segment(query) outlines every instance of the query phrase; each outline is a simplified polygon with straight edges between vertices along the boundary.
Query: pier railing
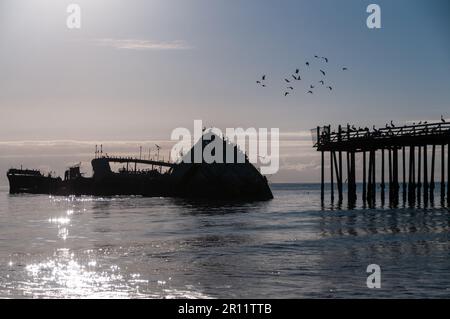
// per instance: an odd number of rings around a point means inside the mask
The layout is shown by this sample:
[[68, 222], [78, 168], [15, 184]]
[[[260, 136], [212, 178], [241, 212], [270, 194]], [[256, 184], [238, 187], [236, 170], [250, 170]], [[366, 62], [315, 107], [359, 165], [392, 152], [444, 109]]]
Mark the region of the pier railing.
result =
[[[425, 143], [430, 145], [437, 144], [441, 144], [443, 138], [450, 136], [450, 122], [448, 123], [436, 123], [412, 125], [399, 127], [392, 126], [378, 129], [361, 128], [343, 127], [339, 126], [338, 131], [331, 131], [331, 126], [317, 127], [312, 133], [314, 146], [319, 150], [323, 149], [327, 150], [335, 147], [358, 151], [358, 149], [371, 148], [377, 144], [379, 148], [393, 146], [411, 145], [411, 138], [421, 138], [422, 144]], [[423, 138], [427, 138], [425, 142]], [[432, 142], [435, 138], [435, 143]], [[415, 140], [412, 140], [413, 145]]]

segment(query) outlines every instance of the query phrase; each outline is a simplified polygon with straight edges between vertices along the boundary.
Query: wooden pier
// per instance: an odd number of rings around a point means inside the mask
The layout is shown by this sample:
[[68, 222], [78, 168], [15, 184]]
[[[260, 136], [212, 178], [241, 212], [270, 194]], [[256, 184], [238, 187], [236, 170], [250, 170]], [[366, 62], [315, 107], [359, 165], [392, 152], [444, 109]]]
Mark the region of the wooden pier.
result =
[[[347, 199], [350, 207], [354, 207], [357, 200], [356, 164], [358, 155], [362, 168], [362, 202], [370, 207], [375, 207], [378, 191], [380, 195], [381, 205], [385, 204], [386, 175], [388, 179], [388, 192], [390, 206], [395, 206], [399, 205], [401, 190], [403, 203], [416, 204], [427, 206], [434, 203], [435, 187], [436, 151], [440, 151], [440, 197], [442, 205], [450, 206], [450, 189], [449, 185], [450, 177], [450, 123], [442, 121], [438, 123], [429, 123], [396, 127], [392, 124], [380, 129], [358, 128], [348, 125], [344, 127], [338, 126], [337, 130], [332, 131], [331, 126], [318, 127], [312, 131], [313, 135], [314, 146], [321, 154], [321, 198], [323, 204], [325, 197], [325, 157], [329, 158], [330, 175], [330, 196], [333, 203], [335, 198], [335, 183], [338, 194], [338, 201], [342, 204], [344, 188], [344, 174], [346, 173]], [[343, 152], [346, 156], [346, 172], [343, 172]], [[330, 153], [329, 157], [325, 156], [326, 151]], [[377, 164], [379, 174], [377, 178]], [[376, 162], [381, 160], [381, 165]]]

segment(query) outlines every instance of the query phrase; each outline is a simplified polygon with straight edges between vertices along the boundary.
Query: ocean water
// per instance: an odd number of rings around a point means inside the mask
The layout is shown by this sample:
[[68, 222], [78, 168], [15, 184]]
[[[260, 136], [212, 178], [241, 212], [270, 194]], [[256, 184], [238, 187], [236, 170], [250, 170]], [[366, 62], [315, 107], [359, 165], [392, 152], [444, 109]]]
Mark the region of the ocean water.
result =
[[[275, 199], [268, 202], [245, 204], [228, 204], [197, 202], [166, 198], [119, 197], [106, 198], [90, 197], [53, 197], [38, 195], [9, 195], [7, 187], [0, 189], [0, 298], [309, 298], [383, 298], [450, 297], [450, 210], [437, 206], [433, 208], [387, 208], [365, 209], [358, 206], [353, 211], [321, 204], [319, 185], [276, 184], [272, 186]], [[369, 289], [366, 284], [368, 264], [378, 264], [381, 268], [381, 289]]]

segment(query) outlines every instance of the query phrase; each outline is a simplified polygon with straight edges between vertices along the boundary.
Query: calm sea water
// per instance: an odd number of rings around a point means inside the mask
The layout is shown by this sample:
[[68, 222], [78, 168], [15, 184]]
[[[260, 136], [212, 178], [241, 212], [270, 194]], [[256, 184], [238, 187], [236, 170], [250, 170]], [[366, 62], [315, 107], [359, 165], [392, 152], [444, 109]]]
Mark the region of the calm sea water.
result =
[[[348, 210], [326, 207], [322, 210], [318, 185], [280, 185], [272, 185], [275, 199], [268, 202], [248, 204], [222, 205], [162, 198], [119, 197], [107, 198], [85, 197], [53, 197], [37, 195], [9, 195], [6, 188], [0, 189], [0, 297], [7, 298], [230, 298], [293, 298], [316, 297], [330, 298], [361, 297], [377, 298], [394, 297], [450, 297], [450, 211], [444, 208], [388, 208]], [[366, 267], [374, 262], [382, 268], [381, 289], [368, 289], [366, 285]]]

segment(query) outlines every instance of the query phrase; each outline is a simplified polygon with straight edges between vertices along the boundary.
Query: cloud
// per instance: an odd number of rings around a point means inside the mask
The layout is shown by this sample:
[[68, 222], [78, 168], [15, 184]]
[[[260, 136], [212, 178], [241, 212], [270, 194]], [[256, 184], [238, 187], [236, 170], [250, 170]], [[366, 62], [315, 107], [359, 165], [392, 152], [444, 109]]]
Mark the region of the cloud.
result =
[[106, 38], [101, 39], [96, 39], [95, 43], [100, 46], [111, 47], [116, 49], [137, 50], [184, 50], [193, 48], [189, 44], [184, 41], [180, 40], [170, 41], [155, 41], [140, 39], [122, 39]]

